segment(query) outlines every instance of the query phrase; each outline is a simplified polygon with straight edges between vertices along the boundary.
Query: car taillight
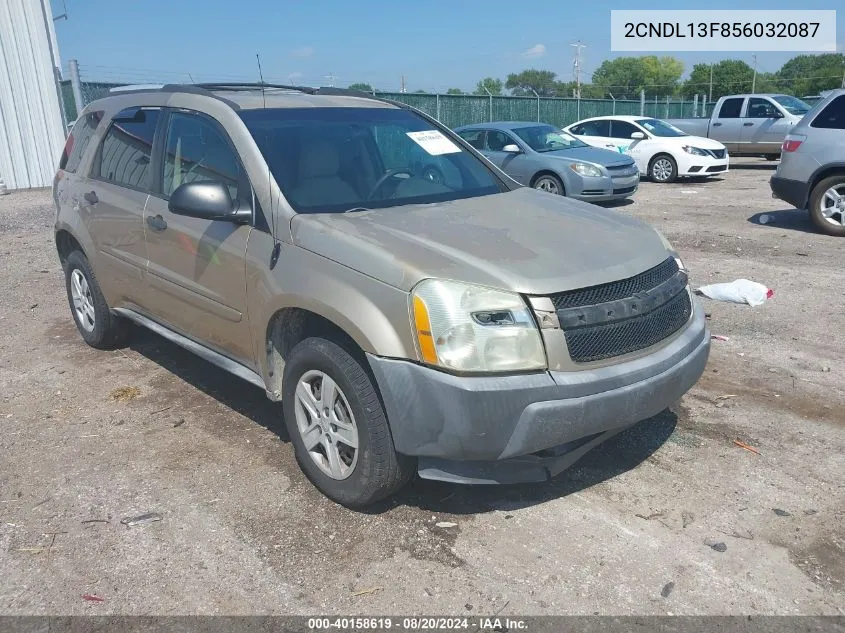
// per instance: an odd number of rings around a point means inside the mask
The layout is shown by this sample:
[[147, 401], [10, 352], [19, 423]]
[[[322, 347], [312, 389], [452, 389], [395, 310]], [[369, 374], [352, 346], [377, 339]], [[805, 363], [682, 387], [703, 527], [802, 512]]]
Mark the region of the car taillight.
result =
[[807, 137], [801, 136], [794, 135], [796, 136], [787, 136], [782, 145], [782, 152], [795, 152]]

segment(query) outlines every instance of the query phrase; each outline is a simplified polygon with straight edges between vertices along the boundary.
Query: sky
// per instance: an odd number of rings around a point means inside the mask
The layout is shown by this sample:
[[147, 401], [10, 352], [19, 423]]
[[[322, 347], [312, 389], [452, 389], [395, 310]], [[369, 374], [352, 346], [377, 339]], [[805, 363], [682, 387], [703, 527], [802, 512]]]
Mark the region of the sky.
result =
[[[505, 78], [508, 74], [532, 67], [556, 72], [561, 80], [572, 80], [573, 43], [579, 40], [586, 45], [582, 52], [583, 79], [587, 80], [605, 58], [642, 53], [615, 53], [610, 50], [610, 9], [702, 9], [701, 2], [668, 1], [574, 2], [535, 0], [531, 3], [496, 0], [428, 0], [422, 3], [380, 0], [135, 0], [51, 0], [55, 17], [66, 12], [68, 17], [55, 22], [63, 69], [71, 58], [78, 60], [82, 79], [127, 82], [258, 81], [256, 54], [260, 55], [265, 82], [344, 86], [363, 81], [382, 91], [398, 91], [404, 74], [407, 90], [444, 91], [452, 86], [470, 91], [481, 77]], [[770, 9], [797, 9], [795, 0], [710, 0], [706, 8], [759, 10], [762, 21]], [[687, 74], [694, 64], [734, 57], [752, 63], [752, 53], [661, 52], [682, 59]], [[760, 72], [773, 72], [797, 52], [771, 52], [756, 55]], [[845, 9], [837, 14], [837, 50], [845, 51]], [[802, 0], [800, 9], [835, 9], [838, 1]]]

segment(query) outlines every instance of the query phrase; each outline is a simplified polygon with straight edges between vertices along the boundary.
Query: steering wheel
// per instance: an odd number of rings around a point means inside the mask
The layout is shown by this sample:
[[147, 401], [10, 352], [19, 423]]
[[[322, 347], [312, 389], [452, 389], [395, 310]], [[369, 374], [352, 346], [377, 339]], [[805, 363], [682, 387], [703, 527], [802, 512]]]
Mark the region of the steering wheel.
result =
[[368, 195], [367, 199], [372, 200], [375, 195], [387, 180], [401, 174], [405, 174], [410, 177], [413, 176], [413, 172], [406, 168], [398, 168], [396, 169], [388, 169], [378, 180], [371, 189]]
[[444, 184], [445, 179], [442, 173], [436, 166], [432, 165], [427, 165], [423, 170], [422, 174], [423, 178], [430, 181], [436, 184]]

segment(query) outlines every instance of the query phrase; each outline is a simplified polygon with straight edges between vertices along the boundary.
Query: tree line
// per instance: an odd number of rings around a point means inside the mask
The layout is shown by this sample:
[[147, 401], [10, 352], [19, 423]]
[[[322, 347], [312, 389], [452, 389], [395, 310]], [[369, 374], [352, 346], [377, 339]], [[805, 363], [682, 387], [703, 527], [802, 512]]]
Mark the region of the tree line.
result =
[[[831, 53], [815, 55], [799, 55], [789, 60], [776, 72], [755, 72], [753, 67], [743, 60], [729, 59], [712, 64], [700, 63], [694, 65], [688, 78], [681, 81], [685, 68], [683, 62], [672, 56], [660, 56], [620, 57], [605, 61], [593, 72], [590, 83], [582, 83], [580, 87], [581, 98], [639, 99], [642, 90], [649, 99], [671, 97], [692, 99], [695, 94], [704, 95], [715, 100], [724, 95], [754, 91], [783, 93], [800, 97], [816, 95], [822, 91], [845, 86], [845, 53]], [[488, 76], [478, 81], [473, 91], [465, 92], [457, 87], [448, 89], [447, 94], [499, 95], [554, 97], [576, 97], [577, 87], [575, 82], [561, 80], [553, 70], [527, 69], [517, 73], [509, 74], [505, 80]], [[372, 92], [373, 88], [367, 83], [355, 83], [350, 88]]]

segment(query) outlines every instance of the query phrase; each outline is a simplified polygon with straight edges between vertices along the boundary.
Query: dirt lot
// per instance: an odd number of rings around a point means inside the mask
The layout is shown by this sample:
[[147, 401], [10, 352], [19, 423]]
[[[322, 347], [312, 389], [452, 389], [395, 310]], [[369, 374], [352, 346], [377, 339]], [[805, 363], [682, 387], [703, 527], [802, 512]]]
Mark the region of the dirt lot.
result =
[[[52, 209], [48, 191], [19, 192], [0, 199], [0, 564], [0, 612], [7, 614], [365, 613], [520, 614], [845, 614], [845, 349], [837, 323], [845, 311], [845, 273], [840, 262], [845, 240], [817, 235], [806, 216], [769, 197], [770, 163], [745, 159], [723, 178], [672, 185], [643, 184], [633, 203], [618, 208], [654, 223], [676, 245], [697, 284], [747, 277], [775, 288], [774, 299], [758, 308], [705, 301], [713, 332], [731, 340], [715, 341], [704, 379], [674, 408], [612, 439], [548, 485], [471, 488], [417, 481], [397, 499], [364, 515], [327, 502], [300, 474], [281, 426], [280, 409], [260, 392], [153, 335], [138, 330], [129, 348], [104, 353], [86, 347], [73, 326], [52, 241]], [[127, 528], [120, 519], [149, 512], [160, 513], [160, 522]], [[757, 223], [761, 212], [769, 213], [774, 223]], [[102, 603], [83, 600], [84, 593], [103, 597]]]

